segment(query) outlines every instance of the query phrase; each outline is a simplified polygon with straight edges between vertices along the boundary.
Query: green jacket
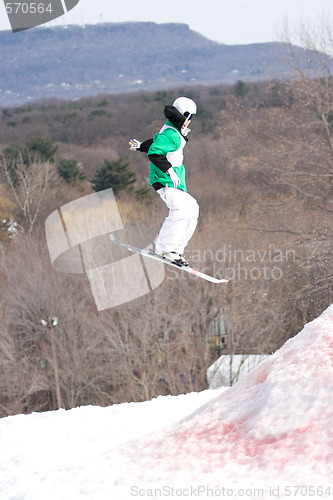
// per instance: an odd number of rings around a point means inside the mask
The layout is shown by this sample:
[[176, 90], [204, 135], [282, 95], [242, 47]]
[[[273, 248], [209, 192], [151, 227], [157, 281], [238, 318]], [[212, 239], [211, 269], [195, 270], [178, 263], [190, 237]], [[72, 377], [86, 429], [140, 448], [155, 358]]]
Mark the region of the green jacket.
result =
[[[173, 168], [180, 179], [180, 184], [177, 188], [187, 192], [185, 176], [186, 174], [183, 164], [183, 149], [186, 143], [186, 141], [181, 135], [179, 131], [173, 126], [171, 122], [167, 121], [158, 134], [155, 134], [153, 141], [148, 151], [148, 155], [158, 155], [165, 156]], [[153, 163], [151, 161], [149, 169], [149, 184], [152, 185], [156, 183], [160, 183], [164, 186], [168, 186], [173, 187], [173, 184], [168, 174], [164, 172]]]

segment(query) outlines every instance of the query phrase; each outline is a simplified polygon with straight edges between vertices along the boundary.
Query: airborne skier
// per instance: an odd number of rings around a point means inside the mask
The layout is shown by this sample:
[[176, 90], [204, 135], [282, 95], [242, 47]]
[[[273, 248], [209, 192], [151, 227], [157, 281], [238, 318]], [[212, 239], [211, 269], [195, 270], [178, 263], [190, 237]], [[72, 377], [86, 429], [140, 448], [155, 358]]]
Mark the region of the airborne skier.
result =
[[149, 178], [149, 183], [157, 192], [170, 211], [162, 226], [154, 246], [154, 252], [160, 257], [181, 266], [189, 266], [183, 256], [184, 250], [196, 228], [199, 214], [199, 207], [197, 202], [187, 191], [185, 176], [185, 169], [183, 165], [183, 150], [188, 140], [189, 125], [193, 116], [197, 112], [197, 107], [194, 101], [186, 97], [178, 97], [173, 104], [164, 107], [164, 114], [167, 120], [161, 129], [154, 137], [143, 142], [133, 139], [129, 141], [130, 150], [146, 153], [150, 161]]

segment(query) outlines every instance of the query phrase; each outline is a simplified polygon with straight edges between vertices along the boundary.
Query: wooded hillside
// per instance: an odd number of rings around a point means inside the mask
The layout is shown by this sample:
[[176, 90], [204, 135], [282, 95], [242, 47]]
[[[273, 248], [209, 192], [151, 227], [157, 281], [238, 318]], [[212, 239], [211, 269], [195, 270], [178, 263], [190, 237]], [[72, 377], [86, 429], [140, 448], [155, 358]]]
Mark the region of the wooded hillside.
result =
[[[0, 336], [1, 415], [52, 409], [59, 406], [55, 384], [55, 364], [50, 333], [54, 335], [62, 406], [68, 408], [78, 405], [139, 401], [162, 394], [175, 394], [206, 388], [205, 371], [219, 353], [272, 353], [332, 302], [332, 167], [333, 149], [332, 80], [329, 74], [324, 78], [300, 73], [297, 81], [253, 84], [238, 81], [237, 85], [188, 88], [166, 91], [99, 96], [74, 102], [56, 100], [1, 110], [0, 129], [2, 160], [2, 180], [0, 198], [2, 225]], [[103, 164], [135, 174], [135, 183], [125, 183], [116, 195], [123, 221], [158, 230], [166, 214], [152, 189], [146, 192], [148, 164], [144, 154], [129, 152], [128, 138], [143, 140], [152, 136], [164, 123], [163, 108], [179, 95], [187, 95], [196, 101], [199, 113], [192, 121], [185, 159], [189, 191], [199, 202], [201, 211], [197, 232], [191, 241], [186, 256], [196, 268], [230, 278], [229, 286], [216, 286], [167, 271], [168, 277], [159, 288], [136, 301], [98, 313], [85, 275], [60, 274], [52, 269], [45, 241], [44, 223], [47, 216], [63, 204], [93, 192], [93, 181]], [[44, 327], [39, 320], [58, 316], [58, 325], [50, 329]]]
[[[244, 45], [226, 45], [211, 41], [183, 24], [160, 24], [148, 23], [108, 23], [99, 25], [71, 26], [52, 28], [37, 28], [13, 34], [11, 31], [0, 32], [0, 106], [22, 105], [32, 100], [54, 97], [68, 99], [75, 99], [98, 94], [102, 92], [117, 93], [128, 91], [165, 89], [185, 85], [225, 83], [234, 84], [240, 79], [244, 81], [266, 81], [276, 77], [289, 79], [293, 73], [289, 60], [285, 58], [286, 46], [281, 43], [268, 43]], [[311, 65], [314, 57], [310, 51], [307, 55]], [[296, 53], [303, 54], [303, 49], [295, 46]], [[332, 59], [325, 55], [327, 63], [332, 66]]]

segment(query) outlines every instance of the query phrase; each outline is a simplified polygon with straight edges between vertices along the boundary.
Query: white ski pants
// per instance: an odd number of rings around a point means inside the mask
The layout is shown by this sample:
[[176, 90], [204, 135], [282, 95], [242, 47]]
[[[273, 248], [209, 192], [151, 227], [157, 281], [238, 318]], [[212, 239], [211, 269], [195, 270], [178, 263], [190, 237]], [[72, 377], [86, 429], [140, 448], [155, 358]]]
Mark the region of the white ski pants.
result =
[[155, 244], [155, 248], [158, 253], [174, 251], [182, 255], [185, 248], [193, 234], [196, 228], [199, 214], [199, 206], [196, 200], [186, 192], [168, 186], [158, 190], [157, 192], [165, 203], [169, 210], [169, 215], [165, 220], [159, 234]]

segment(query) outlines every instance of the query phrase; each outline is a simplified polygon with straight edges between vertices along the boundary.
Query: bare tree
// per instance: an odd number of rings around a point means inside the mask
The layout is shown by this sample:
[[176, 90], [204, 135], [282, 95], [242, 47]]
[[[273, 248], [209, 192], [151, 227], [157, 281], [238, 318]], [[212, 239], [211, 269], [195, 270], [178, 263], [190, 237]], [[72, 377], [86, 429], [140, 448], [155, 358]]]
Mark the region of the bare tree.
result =
[[23, 218], [24, 224], [28, 229], [30, 234], [42, 209], [49, 187], [58, 178], [55, 165], [48, 162], [42, 162], [38, 157], [34, 158], [30, 158], [28, 164], [20, 154], [16, 161], [9, 163], [8, 159], [3, 155], [1, 159], [1, 166], [3, 170], [5, 180], [12, 192], [14, 198], [21, 212]]

